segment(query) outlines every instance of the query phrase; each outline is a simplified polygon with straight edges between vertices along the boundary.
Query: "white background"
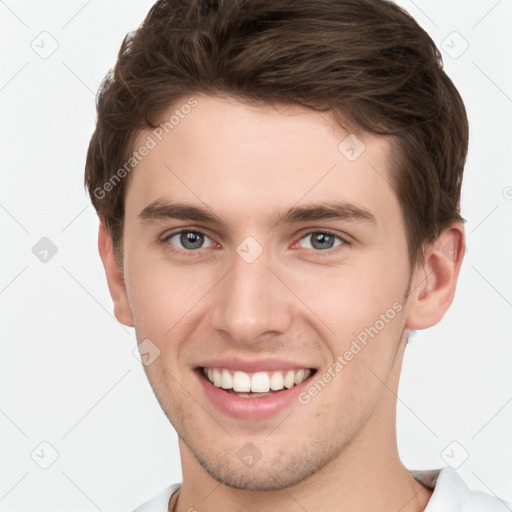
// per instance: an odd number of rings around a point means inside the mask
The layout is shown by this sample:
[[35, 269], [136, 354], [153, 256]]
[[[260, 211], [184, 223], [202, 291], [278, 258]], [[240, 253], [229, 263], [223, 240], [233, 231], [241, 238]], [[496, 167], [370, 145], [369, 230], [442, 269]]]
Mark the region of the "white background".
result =
[[[0, 429], [2, 470], [0, 484], [0, 511], [129, 511], [170, 483], [182, 481], [176, 435], [155, 400], [140, 364], [133, 354], [136, 345], [134, 332], [116, 322], [96, 244], [98, 221], [82, 186], [85, 152], [95, 124], [95, 93], [106, 71], [113, 65], [122, 37], [141, 22], [153, 1], [69, 0], [65, 2], [0, 1], [0, 43], [3, 50], [0, 69], [1, 153], [0, 220], [1, 224], [0, 279], [1, 350], [0, 369]], [[416, 334], [407, 350], [398, 403], [398, 432], [401, 457], [408, 468], [436, 468], [452, 461], [469, 486], [512, 501], [512, 342], [509, 323], [512, 318], [512, 174], [510, 169], [512, 138], [512, 0], [451, 1], [402, 0], [402, 4], [442, 47], [446, 69], [466, 101], [471, 127], [470, 151], [463, 190], [463, 214], [467, 221], [468, 248], [454, 304], [440, 326]], [[59, 251], [44, 264], [31, 250], [42, 237], [48, 237]], [[58, 43], [56, 51], [44, 60], [35, 50], [49, 52]], [[51, 463], [54, 449], [59, 458], [46, 470], [39, 466]]]

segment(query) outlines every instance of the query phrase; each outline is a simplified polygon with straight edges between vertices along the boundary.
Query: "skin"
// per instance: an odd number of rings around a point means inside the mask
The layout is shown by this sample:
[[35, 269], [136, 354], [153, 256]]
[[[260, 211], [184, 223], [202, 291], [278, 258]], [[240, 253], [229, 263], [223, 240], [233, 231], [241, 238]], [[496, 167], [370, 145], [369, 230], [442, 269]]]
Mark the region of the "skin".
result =
[[[148, 338], [160, 349], [160, 356], [145, 369], [158, 401], [179, 435], [183, 479], [176, 510], [233, 511], [237, 510], [280, 511], [370, 510], [407, 512], [424, 510], [432, 492], [417, 482], [399, 461], [395, 431], [396, 394], [408, 332], [437, 324], [452, 302], [463, 254], [464, 226], [456, 224], [425, 249], [424, 264], [410, 268], [403, 218], [387, 166], [392, 140], [358, 132], [367, 149], [352, 163], [337, 148], [347, 135], [330, 117], [299, 106], [262, 104], [249, 106], [232, 98], [195, 95], [198, 105], [140, 163], [130, 177], [126, 198], [122, 266], [117, 263], [108, 231], [100, 224], [99, 247], [118, 321], [135, 328], [138, 342]], [[395, 303], [402, 309], [307, 405], [298, 403], [265, 421], [244, 421], [223, 414], [206, 398], [193, 371], [202, 358], [236, 355], [248, 359], [267, 356], [297, 361], [321, 374], [346, 352], [357, 335], [376, 322]], [[289, 207], [324, 204], [331, 201], [346, 202], [370, 212], [376, 221], [361, 219], [328, 219], [276, 225], [274, 218]], [[139, 213], [156, 200], [189, 203], [215, 213], [223, 219], [224, 225], [175, 218], [141, 219]], [[205, 233], [203, 247], [187, 253], [178, 236], [168, 237], [180, 228]], [[248, 235], [254, 238], [264, 251], [253, 263], [247, 263], [235, 250]], [[236, 454], [249, 441], [263, 454], [256, 464], [247, 468]], [[338, 237], [332, 246], [318, 250], [313, 234], [327, 230]], [[138, 148], [152, 131], [140, 132], [134, 146]], [[175, 105], [161, 116], [168, 119]]]

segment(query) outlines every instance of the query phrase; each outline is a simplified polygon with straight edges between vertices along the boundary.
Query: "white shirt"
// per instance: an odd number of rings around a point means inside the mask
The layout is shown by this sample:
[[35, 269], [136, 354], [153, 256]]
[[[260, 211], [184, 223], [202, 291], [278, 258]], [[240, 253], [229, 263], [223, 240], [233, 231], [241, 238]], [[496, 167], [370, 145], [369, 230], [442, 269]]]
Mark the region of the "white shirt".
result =
[[[424, 512], [510, 512], [512, 508], [510, 504], [498, 498], [476, 491], [469, 490], [459, 475], [451, 467], [446, 467], [441, 470], [419, 471], [412, 471], [414, 478], [426, 486], [434, 490], [430, 500]], [[179, 489], [180, 484], [175, 484], [167, 487], [154, 498], [138, 507], [134, 512], [167, 512], [169, 500], [173, 493]]]

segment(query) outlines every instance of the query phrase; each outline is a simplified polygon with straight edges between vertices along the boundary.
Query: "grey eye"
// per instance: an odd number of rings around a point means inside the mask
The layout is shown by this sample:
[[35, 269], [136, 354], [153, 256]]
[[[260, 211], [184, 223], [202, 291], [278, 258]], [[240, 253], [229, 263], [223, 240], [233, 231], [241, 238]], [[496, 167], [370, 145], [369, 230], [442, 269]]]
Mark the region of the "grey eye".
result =
[[[312, 232], [303, 237], [301, 241], [305, 240], [309, 240], [309, 246], [303, 247], [309, 249], [322, 250], [326, 250], [342, 244], [343, 242], [340, 237], [327, 232]], [[340, 242], [335, 244], [337, 238]]]
[[[204, 234], [197, 231], [182, 231], [172, 235], [167, 238], [167, 241], [173, 245], [186, 250], [194, 250], [203, 248], [211, 245], [211, 240]], [[204, 245], [205, 241], [208, 241], [207, 245]]]

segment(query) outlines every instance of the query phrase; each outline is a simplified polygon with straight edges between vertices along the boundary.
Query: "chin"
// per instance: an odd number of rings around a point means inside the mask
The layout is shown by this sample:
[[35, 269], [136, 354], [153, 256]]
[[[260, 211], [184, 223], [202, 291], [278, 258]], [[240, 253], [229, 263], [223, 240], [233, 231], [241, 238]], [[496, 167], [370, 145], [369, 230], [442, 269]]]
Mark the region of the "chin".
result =
[[307, 443], [308, 448], [302, 448], [297, 454], [297, 447], [295, 453], [289, 454], [283, 453], [281, 449], [277, 455], [264, 456], [249, 467], [243, 462], [243, 457], [238, 455], [241, 449], [237, 454], [230, 450], [228, 455], [224, 454], [214, 454], [210, 453], [205, 458], [189, 446], [189, 448], [197, 461], [201, 466], [213, 479], [226, 486], [234, 489], [250, 491], [275, 491], [285, 489], [299, 484], [317, 473], [337, 456], [341, 450], [336, 450], [334, 446], [327, 446], [321, 451], [312, 443]]

